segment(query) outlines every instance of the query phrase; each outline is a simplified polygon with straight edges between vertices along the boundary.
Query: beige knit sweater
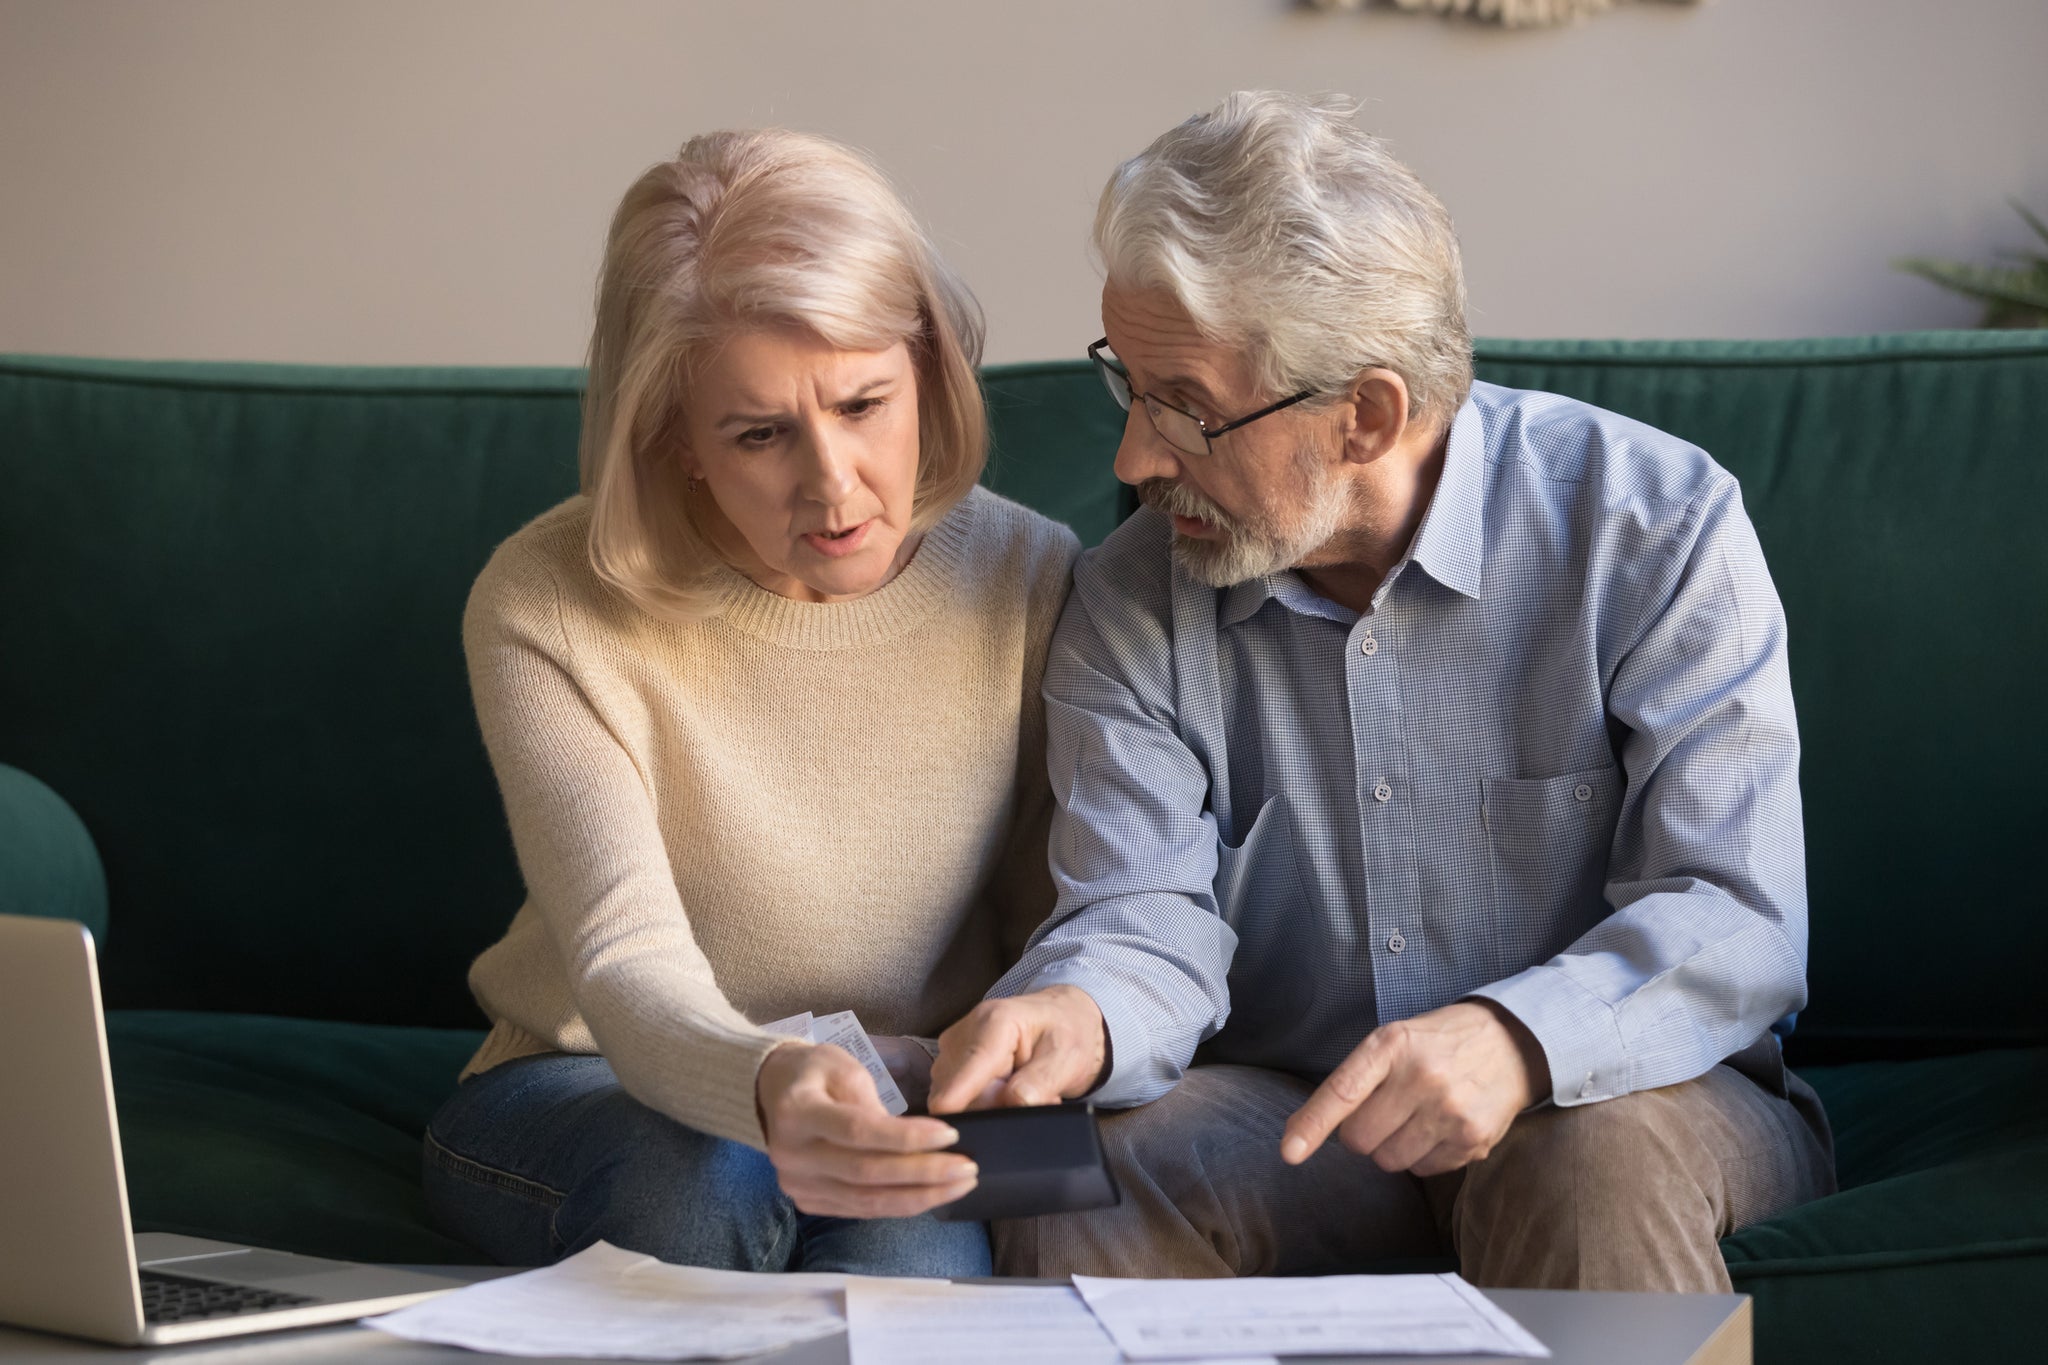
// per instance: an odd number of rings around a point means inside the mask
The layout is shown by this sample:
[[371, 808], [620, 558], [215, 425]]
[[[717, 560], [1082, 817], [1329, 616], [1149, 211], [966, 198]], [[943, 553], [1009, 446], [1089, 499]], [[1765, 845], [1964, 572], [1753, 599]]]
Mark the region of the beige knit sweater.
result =
[[756, 1025], [796, 1012], [853, 1010], [872, 1033], [934, 1035], [975, 1004], [1053, 903], [1045, 844], [1052, 801], [1043, 758], [1042, 664], [1078, 548], [1070, 530], [979, 488], [926, 534], [912, 561], [885, 587], [850, 603], [810, 604], [779, 597], [728, 570], [719, 611], [691, 626], [657, 621], [605, 586], [588, 565], [588, 502], [577, 497], [543, 515], [502, 544], [474, 586], [463, 625], [474, 699], [529, 895], [504, 937], [474, 962], [469, 984], [495, 1027], [463, 1075], [539, 1052], [602, 1053], [634, 1097], [698, 1130], [762, 1147], [755, 1101], [755, 1071], [775, 1042]]

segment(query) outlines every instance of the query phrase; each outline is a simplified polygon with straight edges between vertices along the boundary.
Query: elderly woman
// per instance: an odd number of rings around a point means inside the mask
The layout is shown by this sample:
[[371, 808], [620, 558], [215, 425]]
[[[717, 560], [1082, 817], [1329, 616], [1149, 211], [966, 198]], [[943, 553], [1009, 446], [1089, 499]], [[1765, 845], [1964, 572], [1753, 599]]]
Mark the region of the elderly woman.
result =
[[581, 492], [508, 539], [475, 584], [463, 627], [474, 698], [529, 895], [506, 934], [474, 963], [470, 985], [494, 1027], [425, 1137], [428, 1203], [442, 1227], [505, 1263], [546, 1264], [600, 1240], [676, 1262], [728, 1268], [941, 1275], [988, 1273], [985, 1231], [927, 1214], [971, 1189], [976, 1175], [943, 1120], [888, 1113], [868, 1072], [845, 1050], [763, 1031], [762, 1024], [802, 1012], [855, 1011], [906, 1094], [929, 1083], [930, 1052], [921, 1043], [979, 1000], [1051, 905], [1039, 674], [1078, 546], [1067, 529], [976, 487], [985, 457], [978, 309], [873, 165], [843, 146], [785, 131], [700, 136], [633, 184], [613, 219], [599, 288], [581, 447]]

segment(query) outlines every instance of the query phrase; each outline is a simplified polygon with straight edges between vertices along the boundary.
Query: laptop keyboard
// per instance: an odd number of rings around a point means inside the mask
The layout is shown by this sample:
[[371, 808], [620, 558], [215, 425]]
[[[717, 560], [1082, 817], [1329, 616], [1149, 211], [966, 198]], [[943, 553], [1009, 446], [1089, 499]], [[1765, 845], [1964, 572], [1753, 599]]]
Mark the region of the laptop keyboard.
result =
[[145, 1269], [140, 1271], [142, 1303], [145, 1323], [156, 1325], [233, 1316], [319, 1302], [315, 1298], [256, 1287], [197, 1279]]

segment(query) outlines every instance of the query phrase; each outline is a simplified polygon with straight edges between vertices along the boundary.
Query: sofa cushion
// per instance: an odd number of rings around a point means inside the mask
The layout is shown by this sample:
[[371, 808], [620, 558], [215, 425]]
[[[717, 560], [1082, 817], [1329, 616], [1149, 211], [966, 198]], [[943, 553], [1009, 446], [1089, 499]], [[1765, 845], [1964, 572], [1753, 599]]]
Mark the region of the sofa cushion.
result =
[[2036, 1299], [2048, 1274], [2048, 1049], [2023, 1049], [1910, 1062], [1861, 1064], [1801, 1071], [1823, 1098], [1835, 1130], [1841, 1193], [1743, 1230], [1721, 1244], [1737, 1289], [1756, 1296], [1758, 1360], [1920, 1360], [1946, 1356], [1961, 1339], [1981, 1358], [2021, 1358], [2039, 1348], [2036, 1327], [2013, 1306]]
[[1773, 1273], [1795, 1260], [1801, 1274], [1815, 1273], [1827, 1262], [1969, 1259], [2015, 1245], [2033, 1252], [2048, 1251], [2048, 1049], [2013, 1049], [1910, 1062], [1877, 1062], [1802, 1071], [1825, 1103], [1834, 1128], [1841, 1193], [1740, 1232], [1723, 1243], [1731, 1267], [1750, 1279]]
[[72, 808], [55, 792], [31, 774], [0, 764], [0, 913], [77, 920], [93, 932], [96, 941], [105, 938], [108, 914], [107, 889], [102, 865], [91, 836]]
[[460, 1068], [482, 1040], [479, 1032], [308, 1021], [264, 1016], [156, 1011], [109, 1011], [107, 1025], [132, 1217], [137, 1230], [173, 1232], [350, 1259], [412, 1263], [477, 1263], [481, 1255], [429, 1227], [420, 1182], [421, 1137], [427, 1120], [452, 1090]]

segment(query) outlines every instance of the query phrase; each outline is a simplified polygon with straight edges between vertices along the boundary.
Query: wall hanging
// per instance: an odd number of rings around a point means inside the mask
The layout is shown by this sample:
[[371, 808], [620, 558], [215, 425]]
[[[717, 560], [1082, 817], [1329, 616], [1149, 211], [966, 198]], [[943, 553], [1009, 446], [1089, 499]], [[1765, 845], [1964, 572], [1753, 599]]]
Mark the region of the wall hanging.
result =
[[[1390, 0], [1405, 10], [1425, 10], [1497, 23], [1507, 27], [1544, 26], [1578, 22], [1614, 6], [1616, 0]], [[1366, 0], [1306, 0], [1312, 7], [1328, 10], [1357, 10], [1364, 7]], [[1693, 3], [1697, 0], [1667, 0], [1674, 3]]]

